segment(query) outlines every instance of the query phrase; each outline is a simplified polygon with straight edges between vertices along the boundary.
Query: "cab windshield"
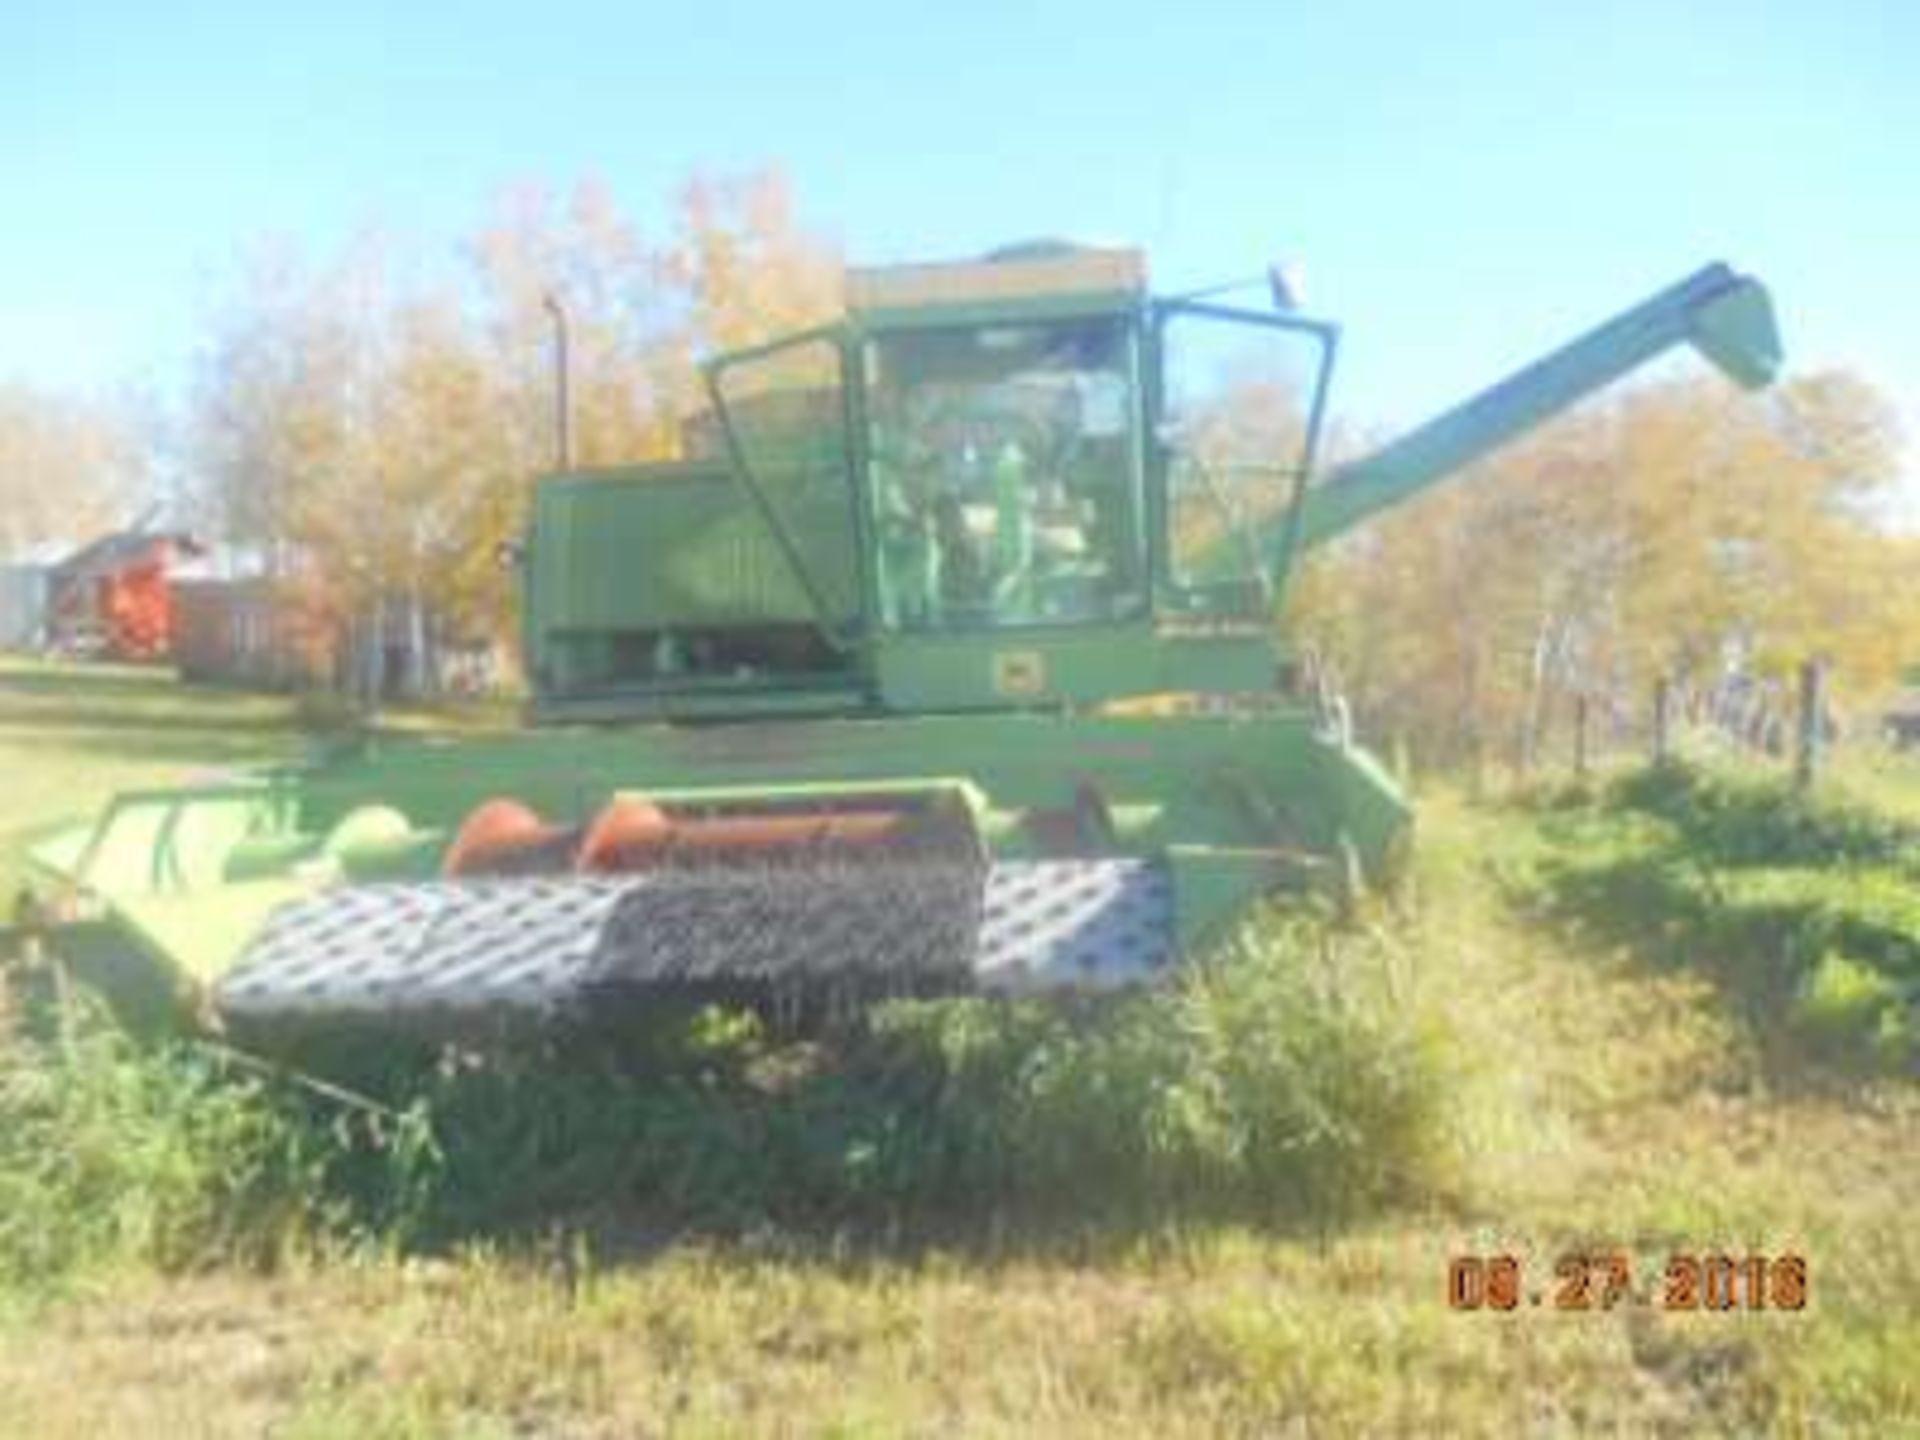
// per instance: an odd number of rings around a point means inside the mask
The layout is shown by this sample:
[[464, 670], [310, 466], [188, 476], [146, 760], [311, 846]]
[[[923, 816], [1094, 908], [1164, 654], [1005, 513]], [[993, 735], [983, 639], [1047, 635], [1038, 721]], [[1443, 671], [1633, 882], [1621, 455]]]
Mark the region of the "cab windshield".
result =
[[982, 628], [1113, 620], [1138, 614], [1146, 604], [1138, 454], [1134, 329], [1126, 318], [1099, 318], [902, 331], [871, 339], [865, 351], [868, 439], [879, 555], [879, 597], [882, 622], [903, 629]]

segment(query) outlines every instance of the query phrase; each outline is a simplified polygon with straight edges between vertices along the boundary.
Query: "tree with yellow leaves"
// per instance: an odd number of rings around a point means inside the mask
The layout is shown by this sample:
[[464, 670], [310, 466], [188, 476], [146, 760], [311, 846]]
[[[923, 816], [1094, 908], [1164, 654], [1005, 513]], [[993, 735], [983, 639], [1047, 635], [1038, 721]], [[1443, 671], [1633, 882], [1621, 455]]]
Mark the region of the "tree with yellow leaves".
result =
[[1886, 525], [1885, 502], [1898, 478], [1898, 441], [1886, 402], [1856, 375], [1829, 373], [1794, 378], [1759, 396], [1704, 382], [1668, 379], [1588, 407], [1482, 463], [1459, 483], [1397, 512], [1315, 561], [1294, 599], [1298, 627], [1336, 660], [1363, 716], [1376, 730], [1408, 738], [1437, 759], [1531, 762], [1554, 718], [1577, 695], [1621, 719], [1640, 711], [1657, 676], [1702, 693], [1732, 676], [1777, 680], [1806, 658], [1828, 661], [1842, 696], [1864, 697], [1887, 686], [1920, 650], [1920, 615], [1904, 578], [1916, 546]]
[[464, 265], [432, 267], [378, 237], [363, 237], [318, 271], [273, 258], [256, 263], [213, 324], [195, 404], [204, 504], [223, 532], [275, 556], [275, 574], [335, 631], [357, 631], [382, 654], [393, 647], [395, 626], [418, 667], [430, 632], [511, 638], [512, 592], [494, 557], [523, 521], [531, 477], [554, 462], [555, 310], [566, 319], [575, 469], [678, 456], [686, 417], [701, 406], [695, 362], [719, 349], [748, 344], [821, 318], [836, 306], [839, 265], [833, 249], [800, 227], [783, 177], [767, 171], [737, 179], [691, 181], [656, 240], [620, 214], [605, 186], [583, 181], [561, 203], [538, 186], [511, 190], [461, 252]]
[[44, 541], [78, 542], [118, 521], [125, 522], [151, 487], [150, 466], [136, 426], [124, 408], [103, 402], [77, 400], [18, 383], [0, 386], [0, 561]]

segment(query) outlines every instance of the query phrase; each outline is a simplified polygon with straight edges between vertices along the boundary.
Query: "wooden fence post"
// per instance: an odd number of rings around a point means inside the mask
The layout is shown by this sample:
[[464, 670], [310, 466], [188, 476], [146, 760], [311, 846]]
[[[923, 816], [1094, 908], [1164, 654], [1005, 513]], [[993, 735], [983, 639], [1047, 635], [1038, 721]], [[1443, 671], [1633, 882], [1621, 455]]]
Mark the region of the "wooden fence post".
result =
[[1824, 678], [1824, 667], [1818, 659], [1805, 661], [1800, 668], [1794, 768], [1794, 783], [1801, 789], [1809, 788], [1813, 784], [1821, 762]]
[[1654, 693], [1652, 743], [1652, 758], [1655, 763], [1663, 763], [1670, 757], [1671, 745], [1671, 716], [1672, 700], [1671, 681], [1663, 674], [1656, 681]]
[[1587, 692], [1581, 691], [1575, 696], [1574, 713], [1574, 771], [1576, 778], [1583, 780], [1588, 777], [1590, 761], [1590, 701]]

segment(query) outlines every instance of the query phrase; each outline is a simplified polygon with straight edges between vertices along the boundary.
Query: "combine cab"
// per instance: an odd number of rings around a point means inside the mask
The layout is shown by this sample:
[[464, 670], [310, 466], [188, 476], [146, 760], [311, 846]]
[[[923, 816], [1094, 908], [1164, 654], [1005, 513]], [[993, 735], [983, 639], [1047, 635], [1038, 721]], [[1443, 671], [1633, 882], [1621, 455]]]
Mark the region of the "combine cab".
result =
[[1273, 618], [1298, 557], [1671, 348], [1688, 342], [1743, 386], [1766, 384], [1780, 358], [1765, 290], [1716, 264], [1680, 282], [1373, 455], [1313, 479], [1337, 330], [1300, 313], [1150, 297], [1137, 252], [1034, 245], [976, 262], [853, 271], [841, 322], [709, 364], [710, 411], [687, 431], [696, 459], [542, 479], [520, 559], [533, 726], [506, 739], [371, 744], [319, 766], [118, 798], [103, 817], [51, 839], [35, 855], [67, 951], [189, 994], [230, 1022], [577, 1010], [673, 993], [777, 1002], [783, 996], [1046, 992], [1136, 984], [1167, 974], [1273, 889], [1378, 875], [1406, 840], [1410, 814], [1395, 786], [1351, 741], [1339, 707], [1305, 685]]

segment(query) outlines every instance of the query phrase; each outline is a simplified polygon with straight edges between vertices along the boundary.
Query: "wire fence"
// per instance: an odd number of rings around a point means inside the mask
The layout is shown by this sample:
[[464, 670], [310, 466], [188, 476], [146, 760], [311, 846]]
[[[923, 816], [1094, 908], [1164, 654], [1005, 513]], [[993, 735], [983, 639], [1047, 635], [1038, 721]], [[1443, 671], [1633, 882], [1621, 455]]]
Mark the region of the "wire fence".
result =
[[[1822, 661], [1809, 659], [1798, 667], [1790, 681], [1737, 675], [1707, 687], [1689, 686], [1665, 677], [1656, 680], [1637, 706], [1614, 697], [1604, 700], [1575, 694], [1562, 742], [1537, 757], [1536, 770], [1584, 776], [1603, 764], [1616, 764], [1636, 758], [1651, 762], [1679, 758], [1729, 758], [1783, 769], [1803, 789], [1816, 784], [1845, 730], [1830, 701], [1828, 668]], [[1856, 728], [1853, 739], [1882, 739], [1880, 727]]]

